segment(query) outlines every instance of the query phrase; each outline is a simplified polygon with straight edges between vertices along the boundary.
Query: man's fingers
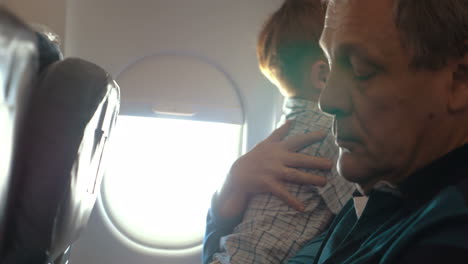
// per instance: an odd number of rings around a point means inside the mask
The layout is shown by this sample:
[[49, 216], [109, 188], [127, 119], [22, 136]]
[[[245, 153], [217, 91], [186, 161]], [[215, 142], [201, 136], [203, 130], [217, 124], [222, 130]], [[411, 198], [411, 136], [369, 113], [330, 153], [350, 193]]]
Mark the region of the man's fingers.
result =
[[301, 153], [288, 153], [287, 157], [286, 154], [284, 160], [284, 165], [291, 167], [306, 169], [311, 169], [328, 170], [332, 168], [333, 164], [331, 160], [325, 158], [317, 157], [312, 156]]
[[286, 181], [299, 184], [309, 184], [318, 186], [323, 187], [327, 182], [326, 178], [322, 176], [317, 175], [305, 172], [298, 169], [292, 168], [285, 168], [283, 174], [281, 178], [284, 181]]
[[283, 143], [289, 151], [296, 151], [305, 147], [310, 144], [318, 142], [323, 139], [326, 135], [326, 133], [322, 131], [315, 131], [317, 132], [313, 132], [288, 138], [286, 141], [285, 139]]
[[287, 134], [291, 126], [293, 121], [289, 120], [287, 120], [284, 124], [272, 132], [273, 133], [269, 136], [267, 138], [265, 141], [278, 142], [282, 140]]
[[269, 184], [270, 190], [271, 192], [285, 202], [290, 206], [299, 211], [304, 211], [304, 206], [298, 199], [288, 192], [286, 188], [281, 183], [277, 182], [272, 182]]

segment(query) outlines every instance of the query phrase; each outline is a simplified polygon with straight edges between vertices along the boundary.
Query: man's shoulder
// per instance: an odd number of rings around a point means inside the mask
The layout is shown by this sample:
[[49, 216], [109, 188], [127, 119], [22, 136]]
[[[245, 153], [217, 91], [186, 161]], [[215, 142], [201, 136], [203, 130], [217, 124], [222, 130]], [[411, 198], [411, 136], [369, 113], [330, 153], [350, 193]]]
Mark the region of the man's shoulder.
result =
[[451, 244], [458, 247], [465, 247], [468, 251], [468, 178], [456, 184], [447, 186], [410, 216], [406, 219], [411, 219], [406, 234], [410, 237], [417, 240], [419, 244], [447, 245]]
[[[468, 183], [466, 180], [464, 183], [450, 186], [444, 189], [417, 212], [414, 215], [414, 221], [400, 239], [405, 246], [400, 248], [393, 257], [397, 257], [398, 263], [445, 263], [467, 263], [463, 261], [468, 261], [468, 214], [467, 191]], [[396, 263], [394, 258], [390, 263]], [[389, 251], [387, 256], [393, 255]]]
[[[455, 185], [450, 185], [442, 190], [428, 203], [422, 208], [421, 214], [425, 217], [425, 221], [430, 228], [430, 235], [427, 235], [425, 241], [440, 242], [444, 241], [448, 243], [451, 239], [447, 238], [464, 237], [464, 242], [468, 243], [468, 179], [465, 180]], [[453, 241], [457, 241], [456, 239], [452, 239]], [[468, 244], [464, 244], [468, 248]]]
[[[389, 245], [389, 249], [383, 254], [382, 263], [410, 263], [417, 260], [417, 263], [437, 263], [440, 258], [450, 259], [451, 256], [468, 255], [468, 213], [467, 192], [468, 182], [466, 181], [454, 185], [450, 185], [443, 189], [436, 195], [417, 210], [412, 211], [410, 214], [400, 218], [398, 223], [393, 224], [399, 234], [395, 240]], [[406, 208], [412, 208], [411, 205]], [[414, 201], [406, 201], [410, 203]]]
[[451, 219], [459, 217], [468, 217], [468, 177], [458, 183], [448, 186], [443, 189], [421, 208], [420, 213], [428, 219], [439, 219], [437, 220]]

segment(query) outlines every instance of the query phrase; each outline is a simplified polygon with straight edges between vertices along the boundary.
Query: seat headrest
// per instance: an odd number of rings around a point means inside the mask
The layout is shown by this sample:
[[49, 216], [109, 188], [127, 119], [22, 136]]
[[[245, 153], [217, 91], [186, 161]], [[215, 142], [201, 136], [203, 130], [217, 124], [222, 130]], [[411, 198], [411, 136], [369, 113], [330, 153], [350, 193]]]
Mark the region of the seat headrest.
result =
[[101, 162], [109, 134], [116, 121], [120, 104], [119, 87], [101, 67], [83, 60], [73, 58], [53, 63], [40, 75], [26, 116], [27, 122], [24, 132], [21, 136], [21, 153], [15, 164], [16, 189], [13, 227], [9, 237], [14, 240], [15, 247], [9, 254], [7, 263], [16, 263], [17, 259], [30, 260], [46, 259], [52, 260], [62, 253], [75, 240], [86, 225], [97, 196], [103, 172]]

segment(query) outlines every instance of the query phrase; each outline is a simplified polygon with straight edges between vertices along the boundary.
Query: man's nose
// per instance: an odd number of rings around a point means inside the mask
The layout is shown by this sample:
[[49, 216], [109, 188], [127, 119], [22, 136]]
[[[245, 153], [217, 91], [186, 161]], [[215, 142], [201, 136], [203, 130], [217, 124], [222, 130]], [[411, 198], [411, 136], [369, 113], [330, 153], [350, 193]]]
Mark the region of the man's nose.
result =
[[335, 116], [338, 117], [346, 115], [350, 113], [352, 106], [349, 87], [351, 87], [352, 83], [348, 81], [341, 75], [335, 72], [331, 71], [324, 90], [322, 92], [319, 101], [319, 105], [322, 111]]

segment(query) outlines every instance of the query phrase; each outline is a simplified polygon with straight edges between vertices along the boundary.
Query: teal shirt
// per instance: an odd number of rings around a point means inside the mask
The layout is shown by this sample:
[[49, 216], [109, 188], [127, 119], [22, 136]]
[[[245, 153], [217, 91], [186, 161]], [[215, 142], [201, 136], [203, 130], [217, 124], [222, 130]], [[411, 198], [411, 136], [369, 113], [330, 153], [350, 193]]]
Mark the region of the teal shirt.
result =
[[287, 263], [290, 264], [311, 264], [314, 262], [315, 258], [318, 253], [323, 242], [326, 236], [327, 232], [324, 232], [324, 233], [319, 236], [318, 236], [309, 242], [293, 257], [289, 259]]
[[[357, 217], [352, 200], [346, 205], [334, 221], [319, 250], [311, 248], [310, 255], [314, 255], [315, 264], [356, 264], [377, 263], [381, 264], [408, 263], [441, 263], [445, 264], [452, 263], [468, 264], [468, 145], [448, 154], [412, 175], [398, 186], [399, 195], [390, 192], [374, 191], [369, 194], [369, 199], [361, 216]], [[299, 254], [308, 254], [302, 250]]]

